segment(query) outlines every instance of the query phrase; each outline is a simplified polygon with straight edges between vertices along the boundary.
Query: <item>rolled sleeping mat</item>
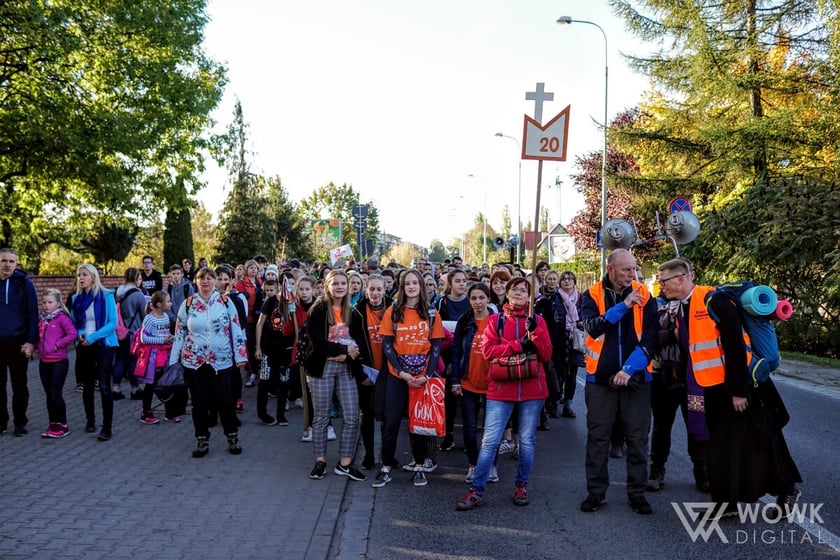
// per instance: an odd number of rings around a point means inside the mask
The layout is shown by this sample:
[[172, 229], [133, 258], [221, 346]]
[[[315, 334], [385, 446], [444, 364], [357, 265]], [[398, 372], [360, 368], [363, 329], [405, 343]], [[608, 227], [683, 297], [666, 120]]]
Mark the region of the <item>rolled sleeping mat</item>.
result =
[[777, 304], [776, 308], [771, 318], [783, 321], [788, 320], [792, 316], [793, 312], [793, 307], [791, 303], [787, 300], [779, 300]]
[[757, 316], [765, 316], [773, 314], [776, 310], [778, 299], [774, 290], [766, 285], [758, 285], [745, 291], [741, 297], [741, 302], [745, 310], [752, 315]]

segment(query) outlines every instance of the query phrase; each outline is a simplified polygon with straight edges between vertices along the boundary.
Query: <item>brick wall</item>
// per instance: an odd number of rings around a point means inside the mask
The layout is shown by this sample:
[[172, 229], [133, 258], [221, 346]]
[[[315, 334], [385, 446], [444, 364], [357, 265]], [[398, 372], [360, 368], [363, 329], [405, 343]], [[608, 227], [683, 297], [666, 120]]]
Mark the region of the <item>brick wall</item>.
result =
[[[46, 289], [57, 289], [62, 293], [62, 298], [66, 298], [74, 286], [75, 280], [75, 276], [29, 276], [33, 283], [39, 296]], [[124, 283], [124, 279], [122, 275], [117, 276], [105, 276], [99, 277], [106, 288], [115, 289]], [[169, 276], [163, 276], [164, 282], [164, 288], [169, 284]]]

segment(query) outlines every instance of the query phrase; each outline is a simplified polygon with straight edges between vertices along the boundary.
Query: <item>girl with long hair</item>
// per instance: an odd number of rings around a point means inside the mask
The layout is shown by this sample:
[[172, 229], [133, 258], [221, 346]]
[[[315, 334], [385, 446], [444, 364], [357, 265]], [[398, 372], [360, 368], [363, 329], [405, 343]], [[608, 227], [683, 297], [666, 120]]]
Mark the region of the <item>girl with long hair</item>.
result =
[[342, 431], [339, 444], [340, 459], [333, 470], [335, 474], [359, 481], [365, 481], [367, 477], [351, 463], [359, 431], [359, 396], [355, 378], [361, 380], [364, 375], [362, 368], [363, 359], [362, 354], [366, 347], [362, 342], [365, 336], [362, 317], [350, 304], [350, 297], [347, 273], [337, 270], [328, 272], [324, 282], [324, 296], [310, 309], [306, 322], [306, 329], [312, 351], [302, 358], [313, 402], [313, 442], [315, 465], [310, 474], [311, 479], [323, 479], [326, 473], [327, 429], [334, 394], [338, 398], [343, 414]]
[[101, 398], [102, 416], [102, 426], [97, 438], [101, 441], [107, 441], [112, 438], [113, 400], [111, 381], [115, 350], [118, 346], [116, 331], [117, 322], [115, 297], [113, 291], [104, 289], [97, 268], [91, 264], [80, 264], [76, 272], [77, 288], [71, 303], [73, 318], [78, 335], [76, 362], [77, 378], [81, 378], [83, 386], [83, 401], [86, 417], [86, 433], [93, 433], [96, 429], [94, 402], [94, 387], [97, 381]]
[[[435, 310], [428, 305], [422, 274], [414, 269], [406, 269], [401, 276], [396, 302], [385, 311], [380, 330], [383, 340], [383, 347], [389, 368], [389, 373], [385, 374], [384, 423], [382, 441], [382, 467], [373, 484], [375, 488], [383, 487], [392, 480], [391, 470], [399, 464], [396, 458], [397, 437], [401, 425], [403, 413], [408, 403], [408, 387], [422, 387], [434, 373], [440, 354], [441, 341], [445, 336], [442, 321], [435, 319]], [[413, 460], [406, 468], [414, 473], [413, 482], [415, 486], [424, 486], [428, 483], [425, 474], [438, 468], [435, 462], [436, 437], [409, 433]]]

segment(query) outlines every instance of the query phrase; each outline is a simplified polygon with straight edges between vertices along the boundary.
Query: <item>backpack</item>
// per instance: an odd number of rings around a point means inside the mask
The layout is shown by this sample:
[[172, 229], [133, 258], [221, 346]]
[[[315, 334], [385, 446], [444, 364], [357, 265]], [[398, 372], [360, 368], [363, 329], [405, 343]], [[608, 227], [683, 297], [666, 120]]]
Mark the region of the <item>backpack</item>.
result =
[[[125, 293], [116, 303], [117, 320], [116, 333], [118, 340], [125, 340], [129, 334], [129, 329], [123, 319], [121, 311], [121, 303], [130, 295], [135, 292], [139, 292], [138, 288], [132, 288]], [[132, 319], [133, 320], [136, 315], [136, 310]]]
[[138, 359], [140, 357], [143, 344], [141, 340], [141, 334], [143, 329], [141, 328], [135, 331], [131, 337], [130, 346], [130, 354]]
[[710, 298], [717, 294], [723, 294], [737, 310], [743, 330], [749, 335], [752, 358], [748, 366], [754, 387], [765, 382], [780, 365], [780, 354], [775, 326], [771, 321], [771, 315], [775, 312], [778, 299], [775, 292], [767, 286], [755, 284], [749, 281], [741, 281], [721, 284], [705, 296], [705, 305], [710, 317], [719, 325], [720, 319], [709, 306]]

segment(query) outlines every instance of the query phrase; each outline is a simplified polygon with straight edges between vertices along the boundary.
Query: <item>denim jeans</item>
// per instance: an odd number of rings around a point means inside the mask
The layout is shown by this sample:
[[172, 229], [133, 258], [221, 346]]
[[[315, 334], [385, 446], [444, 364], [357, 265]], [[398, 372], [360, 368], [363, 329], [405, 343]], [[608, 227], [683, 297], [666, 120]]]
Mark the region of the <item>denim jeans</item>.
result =
[[509, 401], [500, 401], [487, 399], [484, 427], [484, 433], [472, 484], [472, 486], [479, 494], [483, 494], [490, 470], [494, 462], [503, 433], [514, 407], [518, 405], [519, 453], [518, 466], [515, 482], [515, 486], [523, 486], [527, 484], [534, 460], [536, 437], [536, 429], [545, 400], [541, 399], [517, 402]]

